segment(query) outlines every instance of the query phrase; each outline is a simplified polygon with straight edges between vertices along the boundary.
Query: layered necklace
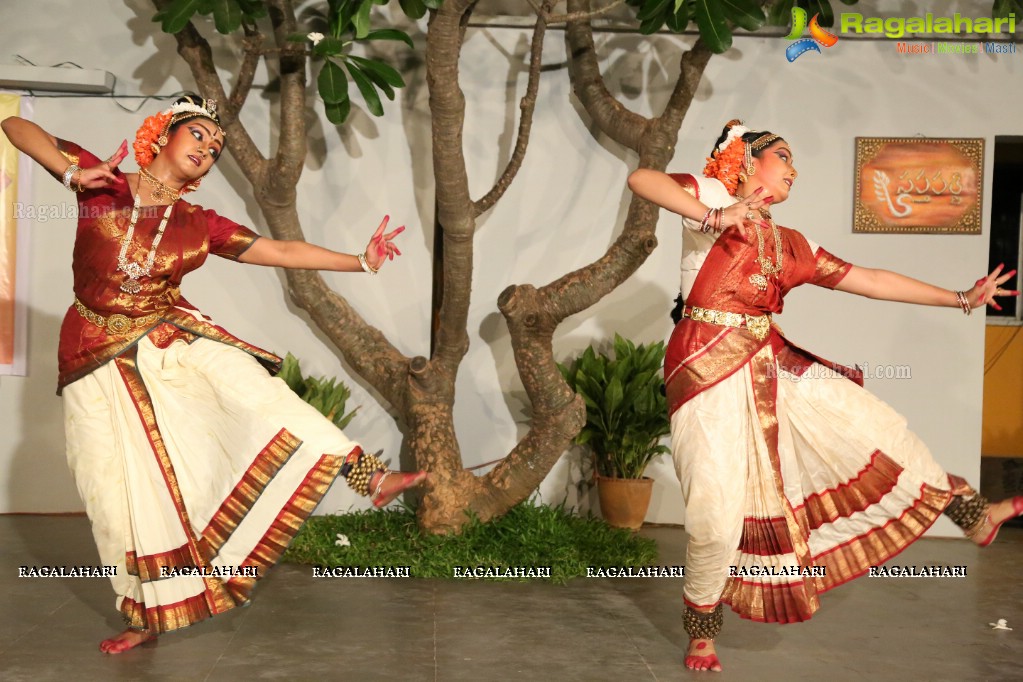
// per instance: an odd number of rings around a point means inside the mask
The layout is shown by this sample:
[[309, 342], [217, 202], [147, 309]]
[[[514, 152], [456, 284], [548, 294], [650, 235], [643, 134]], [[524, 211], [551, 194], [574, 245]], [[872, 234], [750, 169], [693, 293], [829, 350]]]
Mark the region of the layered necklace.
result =
[[768, 211], [761, 208], [758, 210], [763, 218], [767, 220], [771, 227], [775, 244], [775, 259], [768, 258], [765, 253], [765, 239], [759, 225], [755, 226], [758, 244], [758, 256], [755, 262], [760, 266], [761, 272], [750, 275], [749, 280], [759, 291], [766, 291], [768, 287], [768, 278], [780, 274], [783, 268], [783, 255], [781, 233]]
[[140, 176], [158, 187], [151, 192], [152, 199], [160, 201], [171, 196], [174, 200], [167, 206], [147, 256], [142, 264], [127, 261], [127, 251], [132, 240], [141, 209], [140, 188], [135, 192], [132, 212], [128, 228], [122, 241], [117, 260], [118, 270], [124, 273], [127, 278], [120, 286], [120, 290], [129, 294], [138, 294], [141, 289], [139, 279], [150, 275], [154, 263], [157, 250], [169, 220], [174, 204], [180, 194], [165, 185], [144, 169], [140, 169]]
[[180, 198], [180, 191], [173, 189], [161, 181], [157, 178], [145, 168], [140, 168], [139, 175], [149, 183], [152, 188], [150, 191], [152, 199], [158, 202], [162, 202], [168, 199], [175, 201]]

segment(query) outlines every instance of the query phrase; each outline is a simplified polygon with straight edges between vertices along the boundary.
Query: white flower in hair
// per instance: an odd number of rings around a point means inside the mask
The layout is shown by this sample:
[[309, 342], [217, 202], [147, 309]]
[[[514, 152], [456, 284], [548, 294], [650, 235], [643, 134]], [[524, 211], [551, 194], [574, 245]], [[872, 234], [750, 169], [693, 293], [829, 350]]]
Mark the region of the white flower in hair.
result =
[[324, 34], [317, 32], [311, 32], [307, 35], [307, 39], [311, 41], [315, 47], [316, 45], [324, 39]]
[[718, 145], [717, 150], [722, 153], [735, 139], [740, 138], [751, 130], [742, 124], [738, 124], [731, 127], [728, 132], [724, 141]]
[[200, 114], [208, 117], [211, 113], [202, 107], [189, 102], [179, 102], [172, 105], [169, 110], [172, 115], [186, 112]]

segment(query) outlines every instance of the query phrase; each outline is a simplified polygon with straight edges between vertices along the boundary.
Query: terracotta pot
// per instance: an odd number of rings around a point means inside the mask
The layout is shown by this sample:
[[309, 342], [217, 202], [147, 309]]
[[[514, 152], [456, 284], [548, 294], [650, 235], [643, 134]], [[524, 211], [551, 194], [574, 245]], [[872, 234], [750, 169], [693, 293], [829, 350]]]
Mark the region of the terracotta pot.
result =
[[638, 479], [610, 478], [598, 475], [598, 494], [603, 518], [611, 526], [638, 530], [643, 522], [651, 500], [653, 479], [645, 477]]

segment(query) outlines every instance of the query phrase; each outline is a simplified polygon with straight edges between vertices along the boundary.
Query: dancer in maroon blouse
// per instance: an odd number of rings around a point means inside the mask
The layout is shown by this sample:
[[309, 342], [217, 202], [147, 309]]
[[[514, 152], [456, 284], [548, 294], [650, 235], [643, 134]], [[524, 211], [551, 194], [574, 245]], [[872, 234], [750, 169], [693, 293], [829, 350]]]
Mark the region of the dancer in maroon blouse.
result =
[[1023, 496], [991, 505], [960, 478], [946, 474], [897, 412], [862, 388], [862, 373], [824, 360], [794, 345], [771, 320], [782, 309], [785, 295], [796, 286], [807, 283], [878, 299], [970, 310], [1019, 293], [999, 288], [1016, 272], [1002, 273], [1001, 265], [966, 291], [951, 291], [887, 271], [854, 266], [830, 254], [795, 230], [775, 224], [769, 209], [787, 199], [797, 177], [790, 145], [776, 134], [749, 130], [732, 120], [719, 138], [702, 178], [639, 169], [630, 176], [629, 186], [636, 194], [683, 217], [682, 295], [664, 366], [671, 421], [673, 455], [686, 503], [687, 548], [684, 622], [690, 641], [685, 663], [691, 669], [721, 671], [713, 643], [722, 626], [723, 602], [742, 617], [765, 622], [791, 623], [806, 620], [819, 608], [819, 595], [880, 565], [919, 538], [944, 510], [979, 545], [989, 545], [1003, 522], [1023, 512]]
[[280, 358], [232, 336], [187, 302], [178, 289], [184, 276], [200, 267], [210, 253], [239, 262], [293, 268], [373, 273], [400, 252], [392, 241], [404, 228], [385, 233], [385, 217], [362, 254], [346, 255], [306, 243], [270, 239], [179, 197], [195, 189], [225, 148], [214, 101], [187, 95], [142, 124], [134, 145], [140, 173], [124, 174], [117, 168], [128, 152], [126, 142], [105, 161], [76, 144], [53, 137], [33, 123], [12, 116], [1, 124], [10, 141], [78, 194], [79, 216], [73, 263], [75, 297], [61, 327], [58, 390], [64, 397], [68, 460], [87, 511], [103, 565], [114, 566], [115, 602], [129, 629], [99, 645], [103, 652], [118, 654], [166, 632], [184, 627], [248, 602], [256, 581], [276, 562], [339, 473], [358, 492], [382, 507], [427, 476], [388, 471], [377, 457], [364, 451], [272, 375], [280, 367]]

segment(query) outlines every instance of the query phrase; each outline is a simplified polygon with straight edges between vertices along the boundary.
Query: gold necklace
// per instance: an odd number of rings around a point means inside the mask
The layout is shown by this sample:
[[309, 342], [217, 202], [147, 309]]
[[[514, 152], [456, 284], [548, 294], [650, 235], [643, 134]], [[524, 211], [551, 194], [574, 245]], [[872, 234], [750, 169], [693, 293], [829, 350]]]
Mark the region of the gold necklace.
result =
[[759, 291], [765, 291], [768, 287], [768, 277], [775, 276], [782, 272], [783, 264], [783, 256], [781, 234], [770, 214], [762, 209], [758, 209], [761, 214], [771, 225], [775, 243], [775, 261], [765, 256], [765, 242], [761, 228], [756, 226], [756, 231], [758, 243], [758, 256], [756, 260], [762, 271], [750, 276], [749, 280]]
[[139, 168], [139, 175], [144, 179], [153, 187], [150, 191], [152, 199], [158, 202], [162, 202], [168, 199], [175, 201], [180, 198], [180, 191], [173, 189], [161, 181], [145, 168]]
[[168, 223], [175, 202], [167, 205], [150, 250], [143, 264], [128, 261], [127, 256], [128, 248], [133, 238], [141, 207], [140, 193], [136, 191], [129, 225], [121, 245], [117, 260], [118, 265], [117, 269], [126, 275], [125, 281], [121, 283], [120, 290], [133, 295], [141, 292], [140, 278], [149, 276], [155, 261], [156, 252]]

